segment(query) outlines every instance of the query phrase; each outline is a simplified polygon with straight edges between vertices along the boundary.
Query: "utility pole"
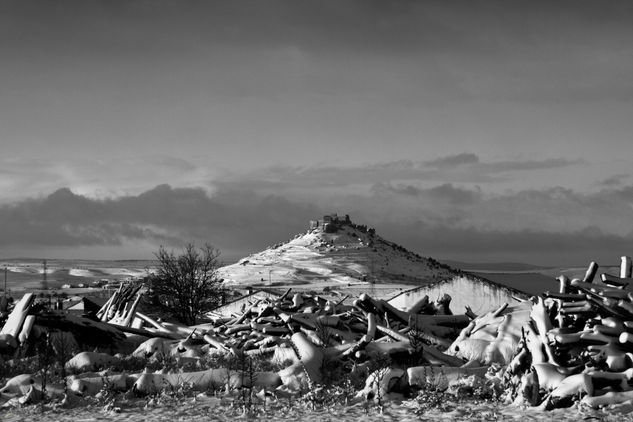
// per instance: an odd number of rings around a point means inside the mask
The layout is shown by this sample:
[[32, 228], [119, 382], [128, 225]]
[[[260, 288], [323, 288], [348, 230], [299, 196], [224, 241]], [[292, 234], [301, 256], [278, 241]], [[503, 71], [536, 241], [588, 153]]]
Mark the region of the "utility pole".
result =
[[45, 258], [43, 261], [43, 287], [46, 291], [47, 289], [47, 261]]
[[0, 297], [0, 311], [5, 313], [8, 309], [7, 288], [7, 266], [5, 263], [4, 274], [4, 293], [3, 297]]

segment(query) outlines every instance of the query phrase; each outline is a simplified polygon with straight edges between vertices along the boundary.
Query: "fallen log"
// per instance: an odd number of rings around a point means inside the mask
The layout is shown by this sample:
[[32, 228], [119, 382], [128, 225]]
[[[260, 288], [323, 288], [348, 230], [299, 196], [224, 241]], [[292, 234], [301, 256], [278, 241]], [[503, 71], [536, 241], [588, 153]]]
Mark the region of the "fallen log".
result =
[[69, 377], [67, 382], [69, 390], [78, 394], [85, 396], [93, 396], [97, 394], [105, 388], [111, 391], [115, 391], [124, 392], [131, 388], [135, 380], [134, 376], [129, 376], [125, 374], [104, 375], [89, 377], [77, 377], [73, 376]]
[[28, 314], [30, 308], [34, 302], [35, 297], [33, 293], [26, 293], [15, 306], [4, 325], [0, 331], [0, 334], [10, 335], [15, 339], [17, 339], [22, 328], [22, 326]]
[[18, 337], [20, 344], [24, 345], [30, 336], [35, 322], [35, 315], [27, 315], [22, 326], [20, 333]]
[[305, 335], [301, 333], [294, 333], [291, 337], [291, 342], [296, 353], [307, 374], [312, 382], [317, 383], [321, 383], [321, 366], [323, 359], [323, 355], [322, 351], [306, 339]]
[[373, 372], [367, 377], [364, 388], [356, 394], [356, 398], [362, 398], [366, 400], [375, 400], [379, 401], [388, 397], [388, 395], [393, 389], [395, 385], [400, 384], [400, 381], [404, 378], [405, 372], [403, 369], [387, 367], [379, 369]]
[[65, 363], [65, 368], [70, 370], [81, 371], [93, 370], [99, 367], [106, 367], [112, 365], [119, 360], [110, 355], [105, 353], [91, 352], [84, 351], [77, 354]]
[[592, 283], [594, 279], [597, 272], [598, 268], [599, 267], [597, 263], [592, 261], [589, 265], [589, 266], [582, 281], [584, 283]]
[[606, 273], [602, 273], [601, 278], [602, 282], [611, 287], [622, 289], [629, 285], [630, 280], [631, 280], [630, 276], [625, 278], [621, 277], [616, 277]]
[[52, 331], [57, 330], [72, 333], [75, 338], [81, 347], [90, 350], [97, 348], [113, 351], [118, 351], [130, 347], [127, 343], [125, 334], [117, 328], [109, 324], [83, 317], [55, 311], [37, 314], [35, 320], [35, 325], [41, 327], [46, 330]]
[[114, 324], [115, 323], [108, 323], [108, 324], [124, 333], [134, 334], [148, 338], [157, 337], [174, 340], [178, 340], [180, 337], [174, 335], [173, 333], [169, 332], [149, 330], [140, 328], [136, 328]]

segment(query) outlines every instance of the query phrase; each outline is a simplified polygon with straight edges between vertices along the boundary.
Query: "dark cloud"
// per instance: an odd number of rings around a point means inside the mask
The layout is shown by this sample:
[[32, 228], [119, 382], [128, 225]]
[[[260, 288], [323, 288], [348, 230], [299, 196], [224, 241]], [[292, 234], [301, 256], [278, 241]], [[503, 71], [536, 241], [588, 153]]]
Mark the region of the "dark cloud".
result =
[[619, 207], [626, 206], [633, 206], [633, 185], [628, 185], [613, 189], [605, 189], [600, 192], [600, 196], [601, 195], [605, 201], [611, 201], [611, 205]]
[[[138, 240], [159, 244], [179, 246], [188, 241], [210, 242], [223, 249], [243, 253], [255, 251], [306, 229], [308, 220], [322, 213], [314, 207], [306, 206], [273, 195], [261, 196], [251, 192], [239, 192], [223, 191], [210, 198], [202, 189], [174, 188], [167, 185], [160, 186], [136, 196], [128, 196], [115, 199], [97, 200], [75, 194], [65, 187], [41, 199], [32, 199], [0, 207], [0, 228], [4, 249], [13, 247], [38, 249], [43, 246], [75, 247], [104, 245], [115, 246]], [[137, 251], [145, 256], [151, 256], [151, 251]]]
[[441, 201], [449, 204], [453, 206], [471, 204], [480, 199], [482, 194], [480, 189], [472, 190], [454, 186], [453, 184], [447, 183], [426, 189], [404, 184], [393, 185], [380, 183], [372, 186], [372, 193], [377, 196], [405, 196], [417, 198], [421, 200]]
[[583, 265], [592, 260], [605, 264], [616, 262], [622, 254], [633, 254], [633, 213], [630, 208], [633, 203], [633, 188], [600, 192], [588, 195], [561, 188], [528, 191], [489, 197], [476, 190], [471, 191], [446, 184], [426, 189], [408, 186], [375, 185], [370, 196], [356, 195], [345, 198], [330, 198], [331, 209], [350, 214], [354, 220], [377, 228], [379, 234], [426, 256], [467, 261], [500, 261], [507, 260], [548, 265]]
[[622, 185], [625, 179], [629, 178], [631, 176], [628, 174], [617, 174], [612, 176], [611, 176], [597, 183], [598, 185], [610, 188], [613, 188]]
[[588, 227], [582, 230], [571, 232], [550, 232], [537, 229], [531, 230], [505, 231], [489, 229], [460, 228], [453, 226], [430, 226], [422, 222], [407, 224], [387, 223], [381, 228], [381, 232], [388, 232], [393, 240], [424, 255], [442, 259], [467, 259], [498, 262], [510, 260], [556, 266], [565, 265], [583, 265], [593, 260], [603, 265], [618, 264], [620, 255], [633, 253], [633, 235], [608, 234], [594, 227]]
[[472, 153], [463, 153], [444, 157], [441, 157], [431, 161], [427, 161], [425, 164], [431, 167], [436, 167], [441, 168], [450, 167], [450, 168], [461, 165], [470, 164], [474, 164], [479, 163], [479, 157]]
[[475, 203], [477, 201], [481, 198], [481, 190], [479, 189], [473, 190], [456, 187], [451, 184], [442, 184], [428, 190], [428, 193], [433, 197], [449, 200], [448, 201], [453, 204], [458, 205]]
[[584, 160], [571, 160], [563, 158], [554, 158], [550, 159], [541, 160], [509, 161], [503, 161], [484, 163], [481, 164], [481, 170], [491, 172], [489, 173], [519, 171], [526, 171], [550, 169], [554, 169], [578, 165], [586, 163]]
[[141, 194], [107, 199], [91, 199], [64, 188], [44, 197], [25, 200], [0, 207], [0, 229], [3, 254], [11, 254], [12, 250], [36, 250], [46, 247], [52, 257], [58, 249], [80, 251], [87, 247], [111, 247], [111, 254], [134, 242], [143, 242], [146, 249], [135, 249], [136, 257], [150, 257], [159, 244], [177, 247], [188, 241], [213, 243], [225, 252], [225, 259], [236, 259], [305, 231], [308, 221], [328, 212], [350, 214], [355, 221], [375, 227], [383, 237], [400, 243], [417, 252], [440, 258], [466, 260], [517, 260], [545, 264], [582, 262], [593, 257], [605, 262], [633, 251], [633, 186], [582, 194], [566, 188], [531, 190], [495, 195], [486, 194], [478, 188], [473, 189], [446, 183], [428, 187], [399, 184], [375, 184], [370, 192], [351, 194], [313, 193], [309, 200], [248, 190], [238, 185], [224, 186], [212, 195], [202, 189], [182, 188], [160, 185]]

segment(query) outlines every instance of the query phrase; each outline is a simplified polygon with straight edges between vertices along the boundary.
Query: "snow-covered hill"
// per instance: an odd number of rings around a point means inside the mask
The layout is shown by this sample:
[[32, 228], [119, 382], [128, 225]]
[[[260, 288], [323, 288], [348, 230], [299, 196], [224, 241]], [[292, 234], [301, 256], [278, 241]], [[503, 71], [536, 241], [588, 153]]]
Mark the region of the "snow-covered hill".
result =
[[296, 237], [287, 242], [276, 245], [242, 259], [238, 262], [220, 269], [220, 274], [228, 285], [247, 285], [257, 284], [286, 285], [313, 284], [321, 286], [363, 285], [392, 283], [418, 285], [454, 277], [459, 272], [430, 258], [424, 258], [396, 244], [383, 239], [365, 226], [357, 225], [348, 220], [336, 220], [336, 232], [329, 232], [332, 226], [325, 230], [322, 225]]

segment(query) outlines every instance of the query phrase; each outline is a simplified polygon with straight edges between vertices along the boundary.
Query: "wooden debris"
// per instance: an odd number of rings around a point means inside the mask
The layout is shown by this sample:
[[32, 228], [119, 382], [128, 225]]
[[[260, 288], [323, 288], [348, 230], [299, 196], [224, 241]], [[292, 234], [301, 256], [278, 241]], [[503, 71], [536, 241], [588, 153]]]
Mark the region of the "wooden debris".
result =
[[[230, 358], [265, 356], [278, 362], [291, 358], [292, 364], [277, 373], [258, 373], [252, 378], [258, 385], [274, 388], [281, 384], [287, 389], [296, 391], [321, 382], [324, 359], [355, 361], [358, 365], [379, 355], [400, 356], [404, 354], [431, 365], [459, 367], [465, 363], [465, 359], [444, 353], [461, 329], [471, 323], [472, 315], [453, 315], [449, 308], [450, 296], [446, 295], [432, 302], [426, 297], [408, 311], [397, 309], [384, 300], [378, 300], [362, 293], [352, 307], [341, 300], [327, 300], [316, 295], [287, 291], [281, 297], [256, 299], [236, 315], [215, 317], [212, 322], [190, 327], [164, 322], [138, 311], [142, 292], [138, 284], [123, 284], [96, 314], [96, 320], [57, 312], [39, 312], [29, 316], [32, 300], [28, 295], [16, 307], [10, 324], [2, 328], [22, 342], [32, 341], [34, 331], [72, 333], [74, 347], [79, 353], [67, 362], [66, 368], [81, 371], [114, 365], [120, 360], [112, 356], [115, 352], [125, 350], [125, 354], [138, 358], [158, 360], [169, 357], [195, 362], [205, 355], [223, 354]], [[221, 369], [174, 374], [155, 373], [91, 375], [87, 373], [71, 376], [67, 381], [70, 391], [84, 395], [96, 394], [107, 384], [117, 391], [131, 390], [139, 394], [152, 394], [188, 381], [196, 389], [206, 389], [210, 384], [234, 388], [247, 387], [249, 381]], [[388, 373], [406, 384], [405, 369], [388, 368]], [[384, 384], [379, 391], [387, 391], [389, 386]]]
[[526, 344], [521, 353], [528, 355], [533, 364], [529, 367], [523, 366], [523, 377], [518, 391], [526, 391], [529, 387], [527, 381], [532, 373], [538, 382], [540, 394], [532, 394], [533, 404], [550, 408], [570, 405], [576, 400], [580, 400], [583, 404], [594, 407], [620, 403], [633, 398], [633, 388], [630, 381], [633, 374], [633, 303], [630, 292], [626, 290], [631, 277], [631, 258], [624, 256], [621, 261], [620, 277], [604, 273], [597, 278], [598, 265], [594, 262], [590, 264], [583, 280], [575, 279], [569, 282], [565, 276], [559, 277], [560, 293], [547, 292], [537, 299], [530, 314], [531, 319], [526, 331]]

